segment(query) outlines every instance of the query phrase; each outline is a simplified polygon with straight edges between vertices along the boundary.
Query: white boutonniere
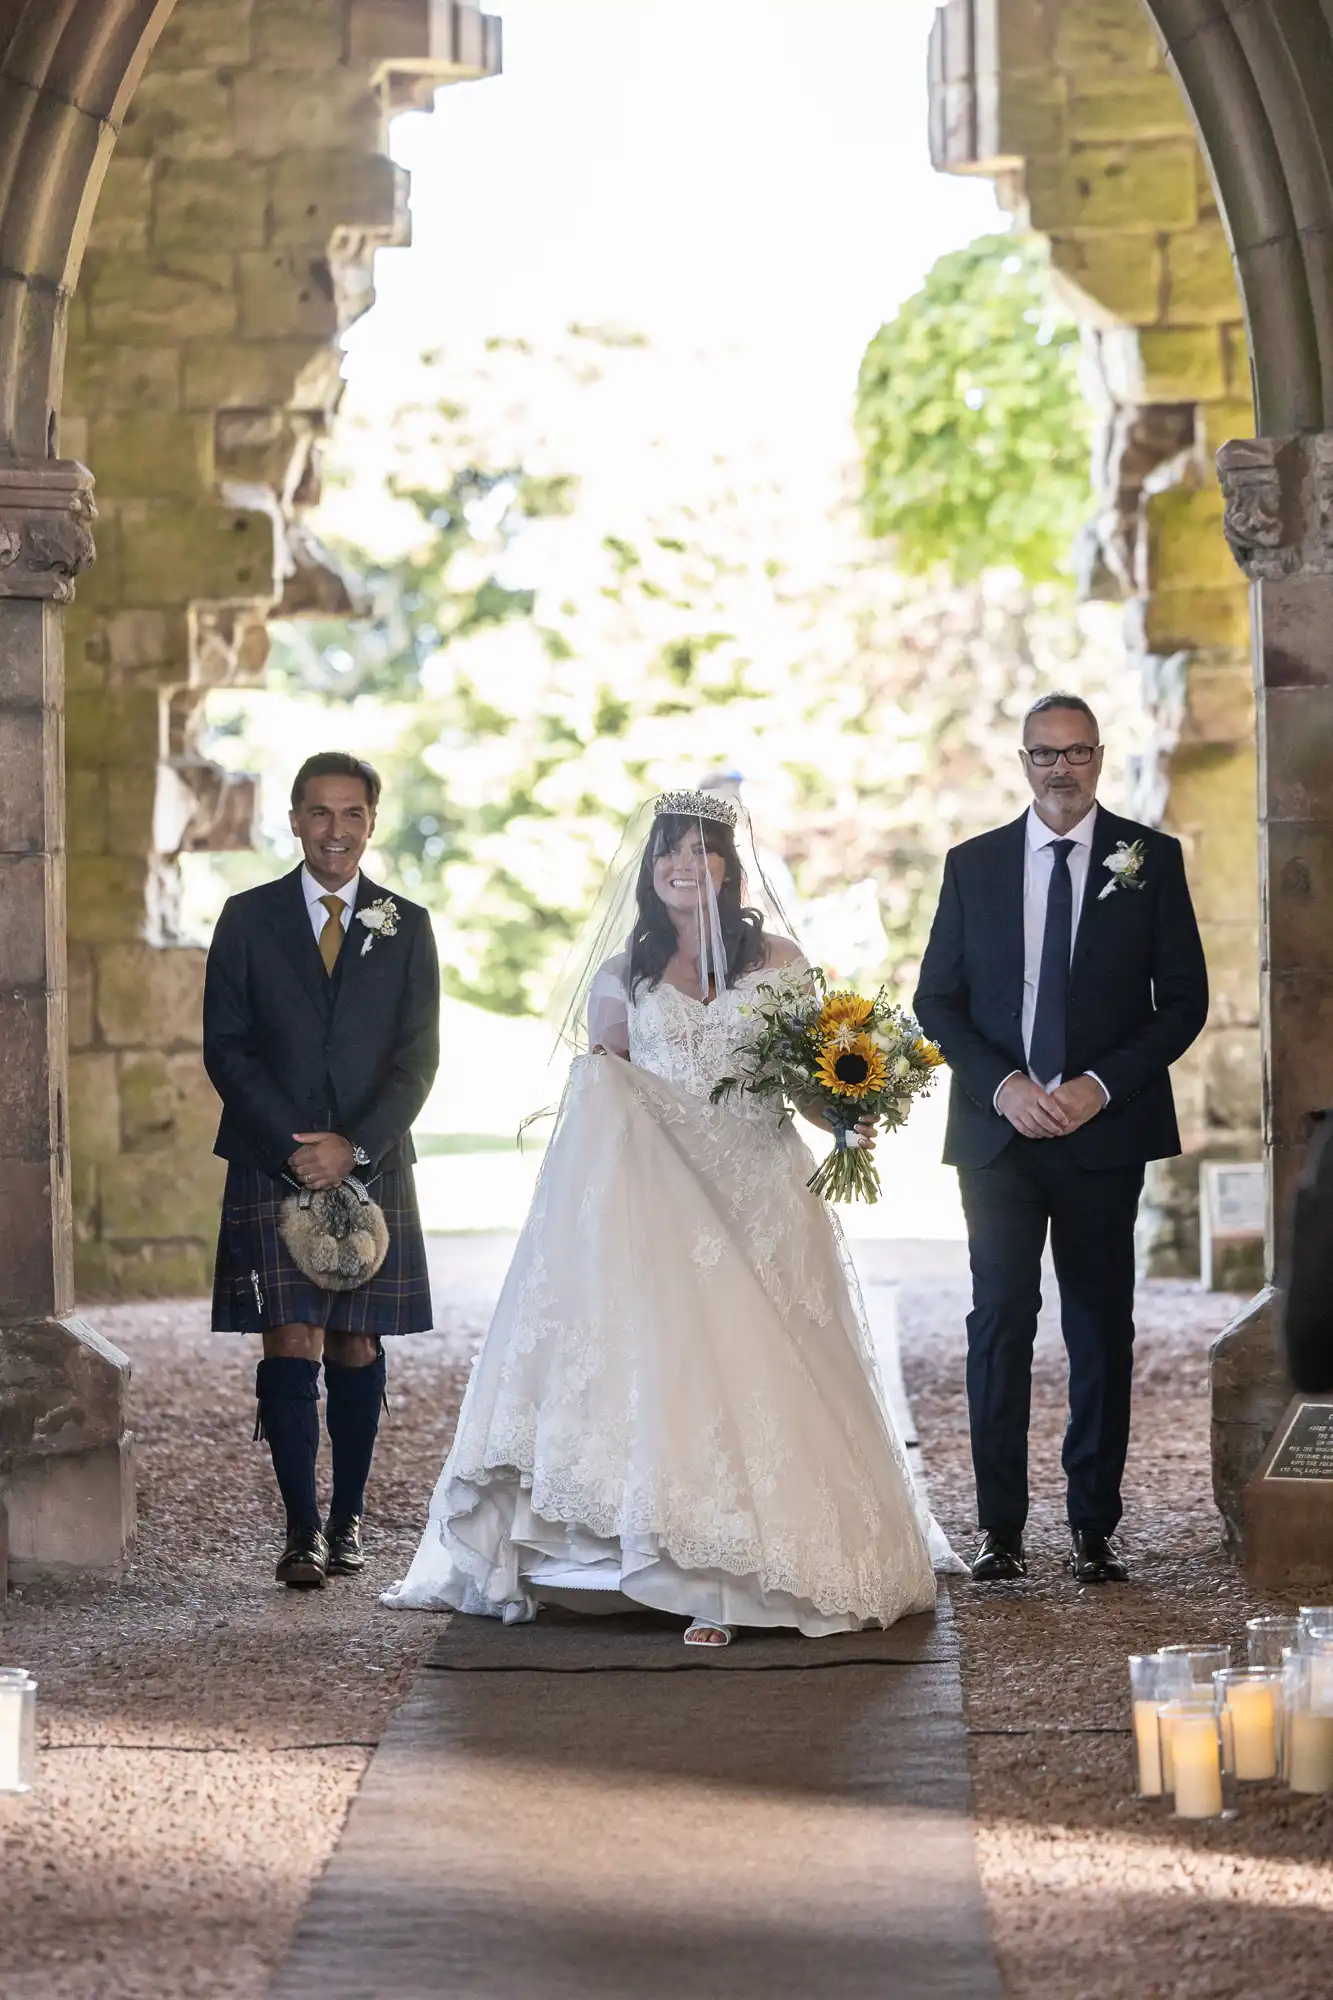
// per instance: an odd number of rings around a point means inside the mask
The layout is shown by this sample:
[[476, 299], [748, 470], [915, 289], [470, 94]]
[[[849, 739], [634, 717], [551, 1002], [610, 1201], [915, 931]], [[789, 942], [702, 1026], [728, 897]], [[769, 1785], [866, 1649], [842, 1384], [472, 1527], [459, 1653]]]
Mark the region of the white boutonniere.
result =
[[397, 934], [399, 914], [392, 898], [387, 897], [356, 911], [356, 918], [366, 929], [367, 933], [361, 949], [362, 957], [368, 953], [378, 937], [391, 938]]
[[1140, 878], [1146, 856], [1142, 839], [1129, 843], [1119, 841], [1114, 852], [1105, 858], [1103, 865], [1111, 873], [1111, 879], [1101, 890], [1098, 900], [1103, 900], [1120, 888], [1141, 889], [1144, 885]]

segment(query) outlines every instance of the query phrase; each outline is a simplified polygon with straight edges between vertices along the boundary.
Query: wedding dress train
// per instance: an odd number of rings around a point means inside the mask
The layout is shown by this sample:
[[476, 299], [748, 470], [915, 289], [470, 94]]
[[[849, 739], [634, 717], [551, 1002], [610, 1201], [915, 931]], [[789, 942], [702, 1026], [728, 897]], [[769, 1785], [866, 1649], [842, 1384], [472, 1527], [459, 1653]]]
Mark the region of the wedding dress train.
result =
[[476, 1362], [417, 1556], [385, 1603], [527, 1619], [545, 1598], [593, 1609], [633, 1603], [743, 1626], [795, 1626], [811, 1636], [886, 1624], [933, 1606], [932, 1537], [940, 1567], [957, 1566], [917, 1495], [885, 1401], [856, 1282], [831, 1213], [805, 1186], [812, 1162], [790, 1121], [750, 1096], [709, 1103], [710, 1086], [733, 1067], [747, 989], [772, 974], [754, 972], [707, 1006], [665, 982], [627, 1005], [630, 1062], [601, 1052], [576, 1059], [557, 1126], [490, 1330]]

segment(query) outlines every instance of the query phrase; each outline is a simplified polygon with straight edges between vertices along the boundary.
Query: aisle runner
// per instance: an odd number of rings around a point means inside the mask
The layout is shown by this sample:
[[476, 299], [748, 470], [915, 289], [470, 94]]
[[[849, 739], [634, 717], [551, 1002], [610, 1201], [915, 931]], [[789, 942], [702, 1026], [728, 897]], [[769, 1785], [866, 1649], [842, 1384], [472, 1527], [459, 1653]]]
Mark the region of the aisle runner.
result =
[[960, 1690], [946, 1599], [939, 1620], [909, 1620], [891, 1632], [815, 1642], [756, 1636], [681, 1670], [679, 1629], [650, 1618], [538, 1623], [517, 1632], [489, 1621], [454, 1619], [376, 1753], [338, 1846], [272, 1990], [274, 2000], [441, 2000], [826, 2000], [998, 2000], [1001, 1991], [985, 1923], [971, 1835]]

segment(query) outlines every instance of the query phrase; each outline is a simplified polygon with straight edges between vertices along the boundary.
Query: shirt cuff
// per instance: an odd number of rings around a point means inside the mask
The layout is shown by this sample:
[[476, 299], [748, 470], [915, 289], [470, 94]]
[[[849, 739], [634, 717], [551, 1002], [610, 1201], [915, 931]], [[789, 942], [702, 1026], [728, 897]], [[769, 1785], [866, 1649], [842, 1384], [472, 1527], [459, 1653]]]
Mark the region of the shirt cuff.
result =
[[1016, 1069], [1006, 1075], [998, 1086], [992, 1100], [992, 1108], [999, 1116], [998, 1098], [1006, 1083], [1015, 1076], [1020, 1076], [1024, 1073], [1020, 1070]]
[[1083, 1073], [1097, 1083], [1103, 1094], [1104, 1101], [1103, 1108], [1110, 1104], [1111, 1093], [1099, 1075], [1091, 1070], [1087, 1070]]

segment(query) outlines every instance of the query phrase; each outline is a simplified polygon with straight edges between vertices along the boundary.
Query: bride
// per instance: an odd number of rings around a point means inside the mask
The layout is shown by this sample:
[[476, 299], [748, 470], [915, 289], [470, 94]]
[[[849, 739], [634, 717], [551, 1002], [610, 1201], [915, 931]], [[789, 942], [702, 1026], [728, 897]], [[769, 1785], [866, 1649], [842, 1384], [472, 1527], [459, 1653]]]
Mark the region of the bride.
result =
[[734, 1628], [789, 1626], [813, 1636], [883, 1625], [933, 1606], [932, 1544], [943, 1568], [954, 1563], [916, 1493], [884, 1396], [857, 1285], [830, 1210], [805, 1187], [813, 1163], [786, 1114], [744, 1093], [709, 1102], [746, 1036], [745, 998], [766, 981], [808, 979], [808, 969], [782, 924], [733, 800], [706, 792], [663, 794], [630, 830], [602, 895], [565, 1024], [585, 1013], [590, 1052], [574, 1060], [561, 1111], [494, 1318], [478, 1356], [416, 1558], [385, 1603], [529, 1620], [544, 1602], [593, 1611], [644, 1605], [688, 1618], [687, 1644], [727, 1644]]

